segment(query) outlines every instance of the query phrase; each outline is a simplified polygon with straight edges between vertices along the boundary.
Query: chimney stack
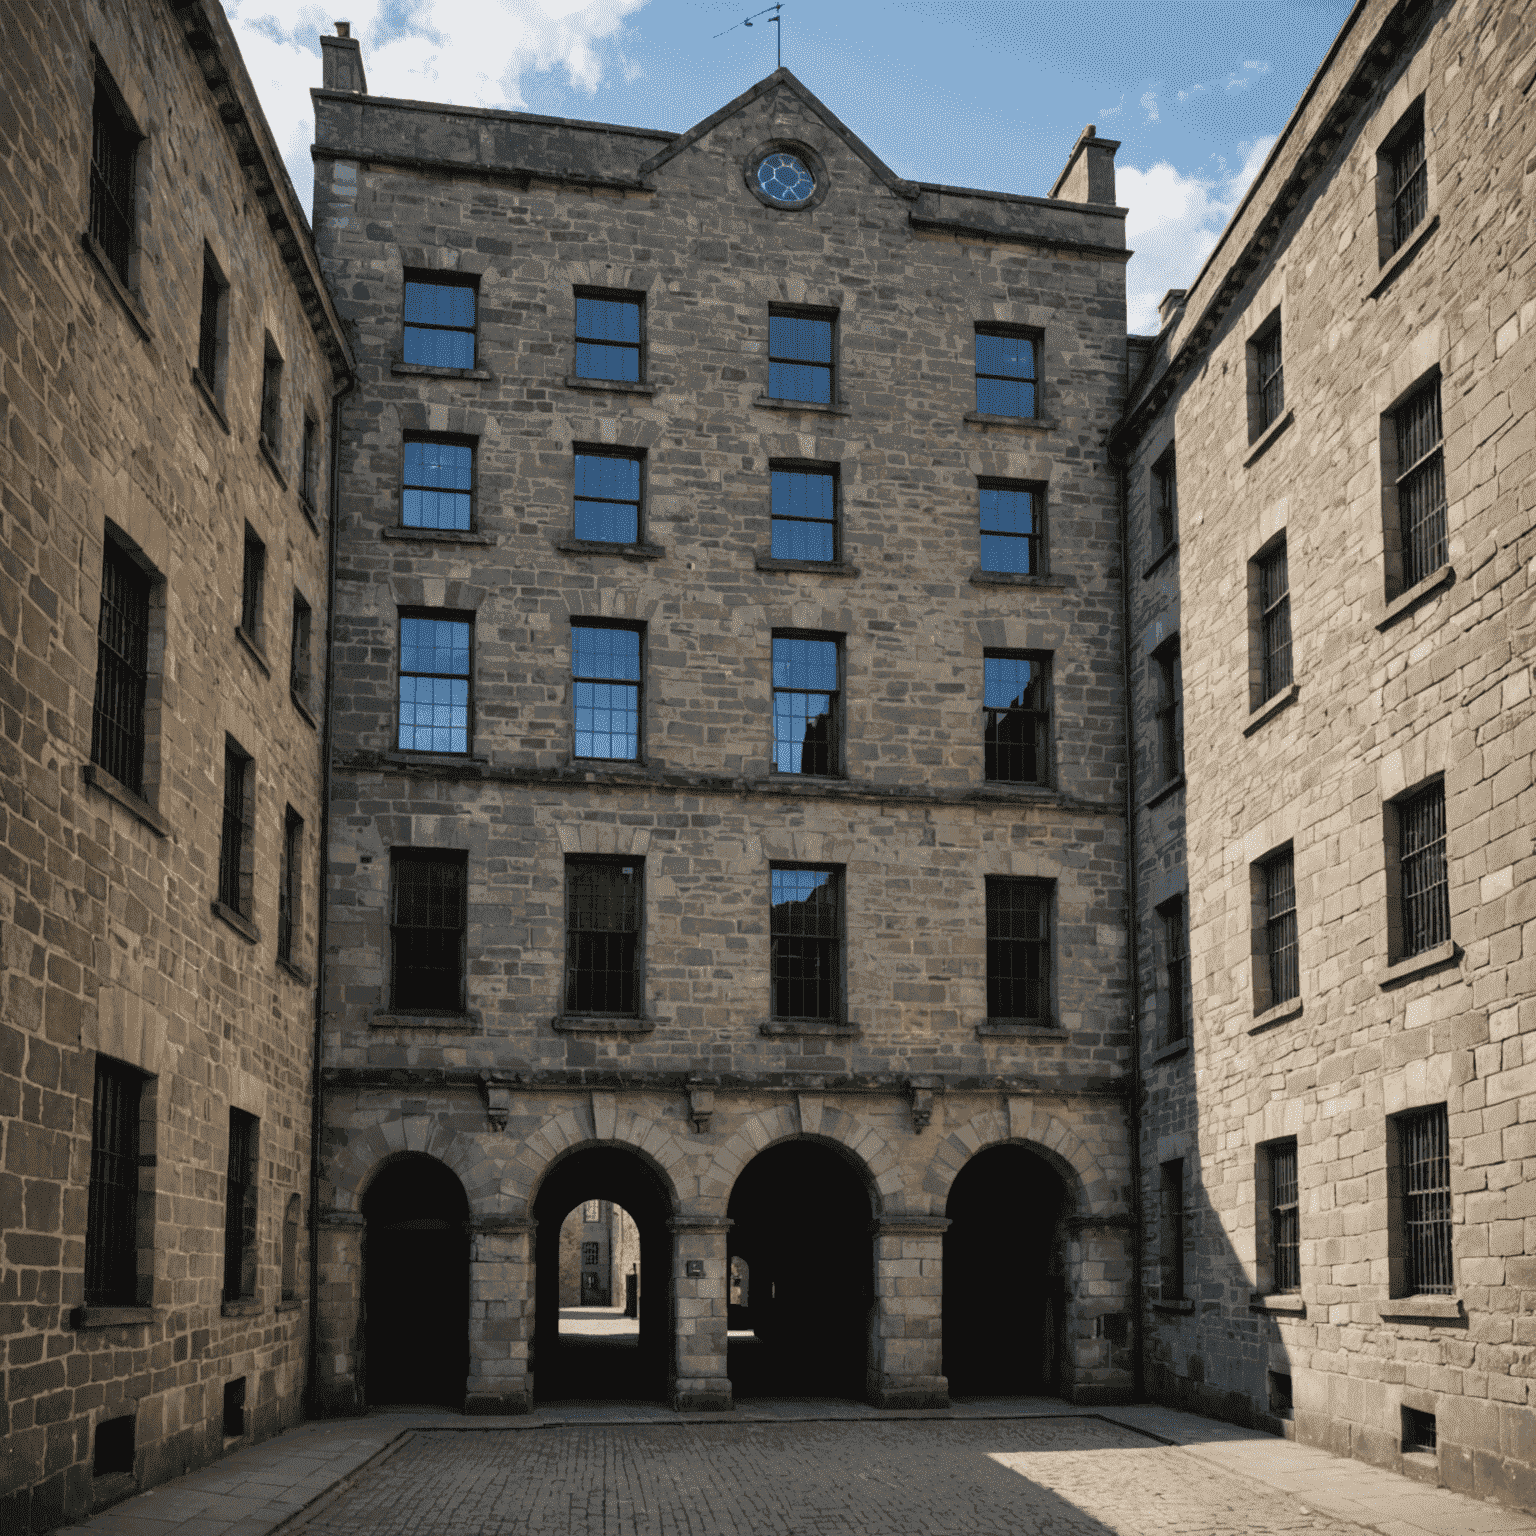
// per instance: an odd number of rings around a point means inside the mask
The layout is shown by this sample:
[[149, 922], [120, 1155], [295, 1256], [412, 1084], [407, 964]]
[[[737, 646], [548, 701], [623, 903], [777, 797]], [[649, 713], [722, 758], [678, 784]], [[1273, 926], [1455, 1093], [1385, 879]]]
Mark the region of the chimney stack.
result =
[[322, 80], [323, 88], [327, 90], [367, 94], [366, 76], [364, 71], [359, 40], [351, 37], [349, 20], [337, 20], [335, 36], [324, 35], [320, 37], [323, 67]]
[[1115, 206], [1114, 156], [1121, 142], [1098, 138], [1095, 124], [1089, 124], [1084, 129], [1070, 155], [1063, 171], [1048, 195], [1052, 198], [1081, 203]]

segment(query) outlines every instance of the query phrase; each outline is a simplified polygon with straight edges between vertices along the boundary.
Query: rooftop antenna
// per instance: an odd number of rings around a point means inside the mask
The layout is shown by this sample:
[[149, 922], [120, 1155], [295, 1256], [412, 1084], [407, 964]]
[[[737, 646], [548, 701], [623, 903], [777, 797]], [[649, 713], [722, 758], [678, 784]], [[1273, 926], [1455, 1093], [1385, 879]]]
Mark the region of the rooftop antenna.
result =
[[718, 38], [739, 27], [751, 28], [757, 20], [767, 15], [769, 21], [763, 24], [772, 24], [776, 26], [777, 50], [777, 65], [782, 68], [782, 27], [779, 13], [782, 9], [782, 0], [751, 15], [742, 21], [714, 36]]

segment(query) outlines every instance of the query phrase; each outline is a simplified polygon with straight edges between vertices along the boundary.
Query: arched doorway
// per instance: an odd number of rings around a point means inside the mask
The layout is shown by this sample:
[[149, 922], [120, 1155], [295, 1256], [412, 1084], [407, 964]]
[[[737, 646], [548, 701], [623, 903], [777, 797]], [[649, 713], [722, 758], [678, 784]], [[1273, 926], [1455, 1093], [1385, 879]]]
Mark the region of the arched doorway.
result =
[[844, 1157], [823, 1144], [805, 1139], [780, 1144], [756, 1156], [739, 1175], [730, 1198], [729, 1372], [735, 1396], [774, 1395], [864, 1397], [873, 1298], [872, 1202], [864, 1181]]
[[365, 1396], [368, 1404], [431, 1403], [463, 1408], [468, 1371], [469, 1205], [460, 1181], [443, 1163], [423, 1154], [409, 1154], [383, 1168], [365, 1193], [364, 1282]]
[[[533, 1361], [535, 1399], [541, 1401], [577, 1398], [664, 1399], [668, 1393], [672, 1355], [671, 1198], [660, 1176], [637, 1154], [610, 1147], [587, 1147], [558, 1162], [545, 1179], [531, 1208], [535, 1221], [535, 1329]], [[613, 1216], [619, 1210], [631, 1221], [638, 1237], [638, 1255], [623, 1253], [615, 1270], [613, 1256], [608, 1255], [606, 1302], [618, 1311], [634, 1291], [636, 1331], [622, 1326], [597, 1330], [562, 1329], [561, 1232], [579, 1231], [576, 1242], [591, 1241], [605, 1219], [611, 1234], [624, 1230]], [[580, 1273], [603, 1274], [600, 1265], [583, 1266], [578, 1246], [576, 1287], [575, 1307], [598, 1298], [582, 1294]], [[589, 1234], [586, 1207], [597, 1207]]]
[[1061, 1389], [1061, 1366], [1064, 1338], [1064, 1219], [1069, 1201], [1064, 1181], [1042, 1157], [1016, 1144], [981, 1151], [964, 1166], [952, 1185], [946, 1211], [951, 1223], [943, 1239], [943, 1367], [952, 1396], [1057, 1394]]

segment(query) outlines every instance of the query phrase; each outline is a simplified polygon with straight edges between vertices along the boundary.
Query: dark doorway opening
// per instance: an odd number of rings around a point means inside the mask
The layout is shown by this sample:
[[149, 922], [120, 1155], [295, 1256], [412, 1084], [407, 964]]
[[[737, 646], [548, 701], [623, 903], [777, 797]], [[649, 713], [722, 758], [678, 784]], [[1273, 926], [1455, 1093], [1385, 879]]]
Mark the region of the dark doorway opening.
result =
[[[535, 1287], [534, 1390], [536, 1401], [583, 1399], [659, 1400], [668, 1397], [672, 1352], [671, 1201], [659, 1176], [635, 1154], [608, 1148], [586, 1148], [561, 1161], [547, 1176], [535, 1201]], [[607, 1222], [611, 1239], [624, 1243], [615, 1211], [632, 1221], [639, 1254], [624, 1253], [615, 1268], [612, 1254], [577, 1251], [577, 1277], [567, 1273], [562, 1297], [561, 1230], [578, 1229], [577, 1243], [596, 1243], [599, 1228]], [[613, 1327], [587, 1327], [578, 1314], [601, 1304], [616, 1312]]]
[[409, 1154], [385, 1167], [371, 1183], [362, 1203], [365, 1225], [364, 1270], [365, 1399], [370, 1404], [440, 1404], [463, 1409], [468, 1373], [469, 1205], [460, 1180], [442, 1162], [422, 1154]]
[[867, 1388], [867, 1360], [874, 1292], [871, 1199], [862, 1179], [842, 1156], [818, 1142], [790, 1141], [761, 1153], [740, 1173], [729, 1201], [730, 1239], [728, 1368], [734, 1396], [828, 1396], [864, 1398]]
[[968, 1162], [954, 1181], [945, 1211], [951, 1222], [943, 1243], [943, 1365], [951, 1396], [1058, 1394], [1062, 1389], [1065, 1302], [1063, 1224], [1068, 1196], [1062, 1179], [1044, 1159], [1022, 1147], [1009, 1145], [987, 1149]]

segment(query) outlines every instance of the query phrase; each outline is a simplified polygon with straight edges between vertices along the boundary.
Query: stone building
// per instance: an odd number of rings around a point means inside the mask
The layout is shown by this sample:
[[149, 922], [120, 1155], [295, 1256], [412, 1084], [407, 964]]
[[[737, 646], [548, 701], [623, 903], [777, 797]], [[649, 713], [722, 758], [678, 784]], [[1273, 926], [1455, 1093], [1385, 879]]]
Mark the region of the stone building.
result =
[[608, 1200], [588, 1200], [573, 1208], [561, 1225], [559, 1242], [560, 1306], [624, 1307], [626, 1303], [626, 1277], [633, 1277], [636, 1297], [639, 1289], [639, 1262], [638, 1229], [623, 1208]]
[[[640, 1390], [683, 1407], [724, 1407], [746, 1390], [847, 1391], [892, 1407], [945, 1402], [949, 1389], [1053, 1389], [1085, 1402], [1130, 1391], [1131, 1177], [1119, 495], [1106, 442], [1124, 404], [1124, 212], [1114, 206], [1113, 143], [1085, 132], [1050, 197], [1022, 197], [905, 182], [782, 69], [683, 135], [369, 96], [357, 41], [328, 36], [317, 115], [315, 219], [322, 263], [359, 358], [359, 388], [341, 414], [329, 937], [325, 986], [317, 1393], [330, 1412], [406, 1396], [506, 1412], [573, 1389], [557, 1335], [559, 1227], [580, 1201], [616, 1201], [636, 1219], [641, 1253]], [[1019, 1274], [1018, 1304], [975, 1328], [1002, 1264]], [[426, 1222], [445, 1236], [402, 1267], [377, 1257]], [[727, 1317], [731, 1259], [752, 1277], [740, 1318]], [[997, 1241], [999, 1189], [1018, 1218]]]
[[1132, 344], [1133, 389], [1115, 443], [1126, 459], [1134, 773], [1146, 1387], [1152, 1396], [1270, 1428], [1467, 1492], [1536, 1506], [1536, 880], [1531, 677], [1536, 635], [1533, 205], [1536, 14], [1521, 4], [1369, 3], [1355, 9], [1230, 225], [1189, 289], [1168, 294], [1156, 341]]
[[3, 700], [0, 902], [0, 1319], [7, 1344], [0, 1437], [0, 1527], [41, 1530], [299, 1419], [306, 1376], [311, 1075], [323, 815], [320, 734], [328, 592], [328, 461], [332, 397], [350, 362], [298, 205], [219, 6], [202, 0], [117, 5], [16, 3], [6, 6], [0, 108], [0, 696]]

